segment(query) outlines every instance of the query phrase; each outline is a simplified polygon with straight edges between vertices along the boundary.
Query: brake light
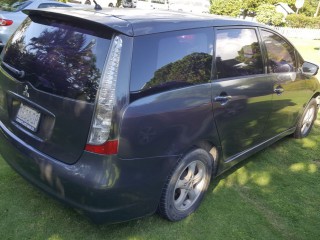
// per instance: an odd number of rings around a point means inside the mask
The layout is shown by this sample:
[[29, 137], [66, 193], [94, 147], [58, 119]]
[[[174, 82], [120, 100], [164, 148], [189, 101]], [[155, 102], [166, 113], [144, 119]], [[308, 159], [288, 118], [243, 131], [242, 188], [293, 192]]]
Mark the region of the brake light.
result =
[[9, 26], [13, 24], [13, 21], [11, 20], [4, 19], [0, 18], [0, 26]]
[[[105, 144], [109, 137], [111, 125], [115, 96], [116, 81], [117, 81], [121, 53], [122, 47], [122, 40], [120, 36], [116, 36], [113, 40], [110, 48], [104, 72], [102, 76], [101, 80], [97, 94], [97, 100], [96, 107], [89, 135], [88, 142], [87, 146], [95, 152], [100, 153], [98, 149]], [[103, 153], [106, 154], [111, 154], [109, 153]], [[95, 148], [91, 146], [96, 146]]]
[[91, 152], [99, 154], [109, 155], [113, 154], [117, 154], [118, 150], [118, 140], [110, 140], [101, 145], [93, 145], [87, 144], [85, 148], [85, 150]]

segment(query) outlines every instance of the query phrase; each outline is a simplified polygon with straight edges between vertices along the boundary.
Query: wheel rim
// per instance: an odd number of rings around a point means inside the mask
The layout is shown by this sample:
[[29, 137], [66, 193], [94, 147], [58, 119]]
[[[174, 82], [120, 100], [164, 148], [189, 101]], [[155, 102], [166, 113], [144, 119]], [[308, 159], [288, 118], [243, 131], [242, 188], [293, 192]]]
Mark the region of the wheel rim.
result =
[[196, 160], [187, 165], [180, 175], [176, 183], [174, 191], [174, 205], [176, 209], [181, 211], [189, 209], [197, 200], [202, 193], [205, 186], [206, 180], [206, 168], [204, 164], [200, 161]]
[[304, 117], [302, 124], [301, 131], [302, 135], [305, 135], [309, 130], [312, 125], [314, 117], [315, 112], [315, 108], [314, 107], [310, 107], [312, 108], [308, 109]]

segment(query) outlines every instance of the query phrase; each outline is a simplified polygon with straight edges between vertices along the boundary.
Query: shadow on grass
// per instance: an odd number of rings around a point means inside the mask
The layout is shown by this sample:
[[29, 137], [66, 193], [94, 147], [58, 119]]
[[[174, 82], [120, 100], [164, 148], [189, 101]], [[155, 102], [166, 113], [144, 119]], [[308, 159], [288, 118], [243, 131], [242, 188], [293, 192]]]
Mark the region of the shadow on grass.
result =
[[[320, 166], [319, 154], [320, 147], [306, 144], [306, 142], [317, 142], [320, 129], [318, 124], [307, 139], [295, 140], [289, 137], [283, 139], [262, 151], [241, 162], [215, 179], [209, 187], [207, 196], [197, 212], [181, 222], [172, 223], [162, 219], [156, 215], [114, 225], [93, 225], [82, 218], [76, 225], [86, 236], [93, 235], [98, 239], [107, 236], [114, 239], [142, 240], [147, 239], [170, 239], [175, 235], [177, 239], [211, 239], [214, 235], [217, 239], [228, 238], [254, 238], [258, 236], [262, 239], [308, 239], [316, 238], [320, 233], [316, 223], [320, 221], [320, 217], [317, 213], [318, 205], [317, 197], [320, 193], [320, 188], [316, 188], [320, 183], [318, 170]], [[65, 232], [60, 235], [62, 239], [67, 239], [69, 235]], [[202, 230], [198, 230], [200, 225]]]

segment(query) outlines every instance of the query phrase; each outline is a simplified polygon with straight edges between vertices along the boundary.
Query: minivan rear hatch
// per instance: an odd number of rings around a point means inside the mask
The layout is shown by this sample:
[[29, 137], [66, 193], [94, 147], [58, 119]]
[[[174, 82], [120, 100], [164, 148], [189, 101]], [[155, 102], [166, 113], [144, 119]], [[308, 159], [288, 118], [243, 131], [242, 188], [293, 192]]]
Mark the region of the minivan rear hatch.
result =
[[112, 30], [94, 23], [59, 19], [50, 17], [45, 18], [33, 15], [23, 23], [4, 49], [1, 55], [0, 78], [0, 120], [5, 127], [30, 146], [60, 161], [71, 164], [78, 160], [85, 148], [91, 123], [96, 95], [112, 36]]

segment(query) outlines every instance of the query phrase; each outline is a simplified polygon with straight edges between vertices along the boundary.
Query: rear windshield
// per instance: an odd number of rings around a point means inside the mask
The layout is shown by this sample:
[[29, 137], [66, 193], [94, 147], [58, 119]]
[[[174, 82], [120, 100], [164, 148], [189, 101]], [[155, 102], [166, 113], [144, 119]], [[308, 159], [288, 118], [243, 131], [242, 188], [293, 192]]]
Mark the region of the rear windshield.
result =
[[[100, 29], [95, 26], [88, 26], [86, 27], [81, 24], [74, 25], [60, 21], [51, 19], [40, 19], [36, 17], [32, 17], [32, 19], [28, 18], [20, 27], [20, 31], [17, 31], [11, 40], [4, 50], [3, 66], [6, 70], [5, 64], [25, 73], [23, 77], [15, 76], [19, 81], [28, 82], [33, 85], [36, 89], [60, 96], [88, 102], [94, 102], [107, 53], [110, 44], [111, 34], [106, 28]], [[7, 69], [10, 74], [10, 69]], [[81, 28], [76, 26], [82, 26]]]

